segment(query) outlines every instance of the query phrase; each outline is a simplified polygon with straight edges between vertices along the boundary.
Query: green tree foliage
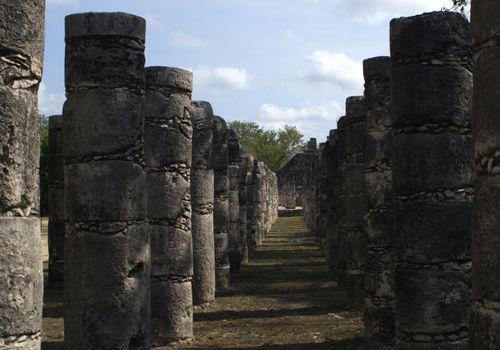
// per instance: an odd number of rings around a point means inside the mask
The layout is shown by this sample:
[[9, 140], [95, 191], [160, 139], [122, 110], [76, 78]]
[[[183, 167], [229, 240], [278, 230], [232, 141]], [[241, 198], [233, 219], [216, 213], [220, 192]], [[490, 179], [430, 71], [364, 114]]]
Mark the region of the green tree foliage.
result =
[[255, 122], [234, 121], [229, 123], [229, 127], [238, 134], [241, 145], [257, 159], [266, 163], [272, 171], [276, 172], [282, 168], [295, 154], [303, 150], [305, 146], [302, 133], [294, 126], [290, 125], [286, 125], [277, 131], [273, 130], [266, 130], [261, 127]]
[[48, 119], [45, 115], [40, 115], [40, 166], [39, 170], [40, 180], [40, 207], [41, 215], [45, 216], [48, 212], [48, 151], [48, 144], [49, 134]]

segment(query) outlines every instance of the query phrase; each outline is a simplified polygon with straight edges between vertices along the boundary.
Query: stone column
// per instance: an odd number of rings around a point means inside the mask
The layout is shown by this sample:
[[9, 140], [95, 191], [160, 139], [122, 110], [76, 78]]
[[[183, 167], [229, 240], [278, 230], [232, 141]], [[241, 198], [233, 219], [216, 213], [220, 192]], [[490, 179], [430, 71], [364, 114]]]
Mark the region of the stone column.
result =
[[193, 266], [193, 280], [192, 284], [193, 302], [195, 306], [204, 306], [212, 304], [215, 298], [215, 254], [213, 210], [214, 206], [214, 171], [212, 167], [213, 127], [213, 111], [209, 102], [197, 101], [192, 103], [192, 117], [193, 131], [192, 154], [191, 189], [192, 209]]
[[0, 4], [0, 181], [0, 348], [29, 350], [39, 349], [42, 315], [43, 274], [39, 212], [39, 118], [37, 94], [42, 72], [44, 41], [44, 27], [45, 1], [41, 0], [26, 1], [2, 0]]
[[351, 310], [362, 310], [364, 306], [364, 274], [366, 258], [366, 239], [364, 229], [364, 216], [366, 209], [366, 200], [364, 174], [364, 145], [366, 130], [366, 106], [363, 95], [362, 96], [350, 97], [346, 100], [346, 119], [345, 136], [346, 162], [345, 175], [346, 195], [344, 199], [346, 207], [345, 216], [345, 220], [347, 231], [347, 253], [346, 288], [348, 296], [348, 305]]
[[144, 143], [146, 166], [147, 209], [148, 228], [151, 239], [151, 328], [153, 345], [161, 346], [174, 342], [192, 339], [193, 334], [192, 293], [193, 260], [192, 253], [190, 180], [192, 149], [192, 128], [190, 111], [192, 84], [192, 73], [183, 69], [164, 67], [149, 67], [145, 69], [146, 85], [146, 93]]
[[335, 190], [337, 194], [336, 201], [338, 212], [337, 243], [338, 247], [337, 256], [335, 261], [336, 267], [334, 273], [340, 286], [345, 287], [348, 251], [347, 250], [347, 235], [346, 212], [346, 198], [347, 196], [345, 180], [346, 182], [346, 156], [345, 139], [346, 117], [344, 116], [337, 121], [337, 182]]
[[250, 259], [255, 251], [256, 246], [254, 229], [256, 224], [255, 221], [254, 213], [256, 210], [255, 199], [256, 201], [256, 191], [257, 187], [256, 182], [258, 161], [252, 157], [251, 173], [247, 179], [248, 183], [247, 192], [247, 235], [246, 240], [248, 255]]
[[470, 350], [491, 350], [500, 348], [500, 236], [499, 232], [500, 222], [499, 212], [500, 204], [500, 79], [499, 71], [500, 47], [500, 23], [498, 19], [499, 2], [491, 1], [473, 1], [471, 10], [474, 41], [474, 89], [473, 116], [476, 172], [472, 253], [473, 269], [473, 306], [470, 339]]
[[228, 174], [229, 160], [227, 140], [227, 134], [228, 130], [227, 125], [223, 118], [216, 116], [214, 118], [213, 151], [214, 187], [214, 226], [216, 273], [216, 289], [226, 289], [229, 284], [230, 269], [228, 256], [229, 244], [230, 215], [229, 210], [229, 178]]
[[227, 134], [227, 139], [229, 163], [228, 173], [229, 179], [229, 215], [230, 219], [229, 240], [229, 252], [228, 254], [230, 266], [230, 272], [234, 273], [239, 271], [241, 262], [240, 245], [240, 199], [239, 195], [240, 177], [240, 168], [241, 164], [240, 157], [240, 148], [238, 136], [234, 130], [229, 130]]
[[328, 217], [327, 224], [327, 252], [326, 254], [331, 271], [335, 271], [336, 267], [335, 260], [338, 253], [338, 213], [337, 202], [335, 199], [337, 196], [336, 188], [337, 180], [337, 166], [338, 168], [337, 159], [337, 142], [338, 134], [337, 130], [331, 130], [329, 136], [328, 168], [327, 171], [327, 216]]
[[413, 17], [394, 19], [391, 23], [391, 50], [392, 70], [391, 117], [394, 135], [393, 181], [397, 262], [396, 267], [396, 335], [399, 349], [466, 349], [471, 301], [470, 268], [470, 234], [472, 211], [472, 179], [473, 175], [471, 127], [471, 107], [472, 89], [470, 24], [461, 14], [450, 12], [434, 12]]
[[253, 164], [254, 160], [252, 155], [246, 151], [243, 147], [240, 147], [240, 157], [241, 163], [239, 177], [240, 180], [239, 187], [240, 223], [240, 245], [241, 263], [248, 263], [248, 253], [249, 255], [247, 240], [252, 221], [250, 212], [253, 208], [253, 204], [251, 196], [251, 192], [252, 188], [251, 183]]
[[51, 288], [62, 289], [64, 278], [64, 247], [65, 225], [64, 183], [64, 167], [62, 142], [63, 120], [62, 116], [51, 116], [49, 119], [49, 138], [48, 161], [48, 200], [49, 214], [48, 237], [49, 261], [48, 271], [49, 277], [49, 284]]
[[264, 163], [260, 161], [255, 161], [253, 176], [254, 194], [253, 216], [252, 227], [252, 247], [251, 251], [255, 252], [257, 246], [261, 245], [262, 241], [263, 232], [263, 225], [264, 213], [263, 209], [264, 203], [263, 187], [264, 179]]
[[65, 348], [70, 349], [150, 349], [150, 240], [145, 225], [146, 200], [143, 142], [143, 108], [145, 95], [144, 58], [145, 19], [124, 13], [84, 13], [66, 16], [66, 86], [67, 100], [64, 106], [64, 122], [63, 147], [65, 166], [66, 235], [65, 240]]
[[365, 334], [370, 338], [389, 344], [394, 341], [395, 331], [395, 302], [394, 279], [395, 260], [393, 223], [394, 217], [392, 187], [392, 127], [390, 119], [390, 103], [391, 61], [390, 57], [375, 57], [364, 61], [365, 89], [364, 93], [367, 109], [367, 130], [364, 153], [366, 195], [367, 209], [364, 228], [367, 241], [366, 252], [367, 256], [365, 274], [365, 299], [364, 316]]

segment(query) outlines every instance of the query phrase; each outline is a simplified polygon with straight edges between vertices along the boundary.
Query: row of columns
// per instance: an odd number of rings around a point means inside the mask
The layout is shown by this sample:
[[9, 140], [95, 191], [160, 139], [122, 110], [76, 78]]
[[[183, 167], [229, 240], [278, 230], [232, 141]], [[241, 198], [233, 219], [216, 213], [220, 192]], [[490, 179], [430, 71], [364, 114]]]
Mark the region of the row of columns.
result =
[[[345, 114], [320, 148], [318, 156], [306, 177], [305, 221], [318, 233], [335, 278], [347, 290], [349, 309], [364, 311], [365, 330], [368, 337], [389, 344], [396, 343], [398, 349], [467, 349], [470, 343], [471, 349], [495, 349], [499, 344], [497, 305], [495, 277], [500, 269], [494, 267], [500, 256], [493, 231], [497, 220], [495, 193], [497, 138], [495, 99], [497, 92], [495, 60], [500, 32], [491, 14], [497, 8], [490, 2], [472, 3], [472, 25], [459, 13], [437, 12], [392, 20], [390, 27], [391, 57], [377, 57], [364, 61], [365, 96], [347, 98]], [[474, 125], [472, 121], [473, 71], [474, 75]], [[472, 58], [472, 31], [474, 37], [474, 63]], [[475, 166], [473, 152], [473, 139], [475, 143]]]
[[[143, 349], [191, 339], [193, 335], [193, 306], [209, 306], [214, 303], [216, 290], [228, 288], [231, 272], [238, 272], [241, 264], [262, 240], [277, 216], [278, 197], [276, 176], [263, 163], [256, 160], [241, 147], [236, 133], [229, 129], [223, 118], [214, 115], [210, 103], [191, 100], [193, 73], [181, 69], [168, 67], [144, 67], [145, 21], [139, 17], [123, 13], [85, 13], [67, 16], [66, 21], [66, 86], [68, 99], [65, 104], [63, 115], [50, 117], [51, 176], [51, 223], [66, 223], [66, 231], [49, 230], [49, 239], [65, 249], [65, 256], [53, 254], [48, 274], [58, 281], [52, 287], [65, 286], [65, 342], [70, 349]], [[59, 272], [63, 265], [65, 270], [64, 282]], [[64, 153], [64, 162], [57, 158], [60, 153]]]

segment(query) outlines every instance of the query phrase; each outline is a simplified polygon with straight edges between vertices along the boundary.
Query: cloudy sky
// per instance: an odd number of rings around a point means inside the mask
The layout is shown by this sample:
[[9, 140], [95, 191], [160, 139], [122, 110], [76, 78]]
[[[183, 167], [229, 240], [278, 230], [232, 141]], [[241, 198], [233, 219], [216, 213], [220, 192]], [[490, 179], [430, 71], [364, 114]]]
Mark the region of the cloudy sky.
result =
[[185, 68], [194, 71], [194, 86], [193, 99], [210, 101], [215, 112], [228, 120], [254, 121], [267, 128], [278, 128], [286, 124], [295, 124], [306, 137], [317, 137], [319, 141], [324, 140], [329, 130], [335, 128], [337, 119], [343, 115], [345, 98], [363, 93], [362, 59], [389, 54], [389, 22], [391, 18], [417, 14], [450, 6], [451, 0], [182, 0], [47, 0], [46, 45], [43, 83], [40, 90], [40, 110], [45, 115], [60, 114], [64, 100], [64, 16], [71, 13], [94, 11], [124, 11], [144, 17], [147, 21], [146, 65], [161, 65]]

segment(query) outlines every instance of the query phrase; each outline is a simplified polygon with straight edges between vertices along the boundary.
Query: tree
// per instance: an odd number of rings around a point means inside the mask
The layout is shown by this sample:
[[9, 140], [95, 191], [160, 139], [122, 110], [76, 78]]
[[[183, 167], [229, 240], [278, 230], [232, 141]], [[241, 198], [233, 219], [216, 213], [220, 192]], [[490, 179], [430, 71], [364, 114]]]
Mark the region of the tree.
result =
[[266, 130], [261, 127], [255, 122], [235, 121], [229, 123], [229, 127], [235, 131], [239, 135], [240, 144], [258, 160], [266, 163], [272, 171], [276, 172], [282, 168], [295, 154], [303, 150], [305, 146], [302, 133], [294, 126], [290, 125], [286, 125], [277, 131], [273, 130]]

